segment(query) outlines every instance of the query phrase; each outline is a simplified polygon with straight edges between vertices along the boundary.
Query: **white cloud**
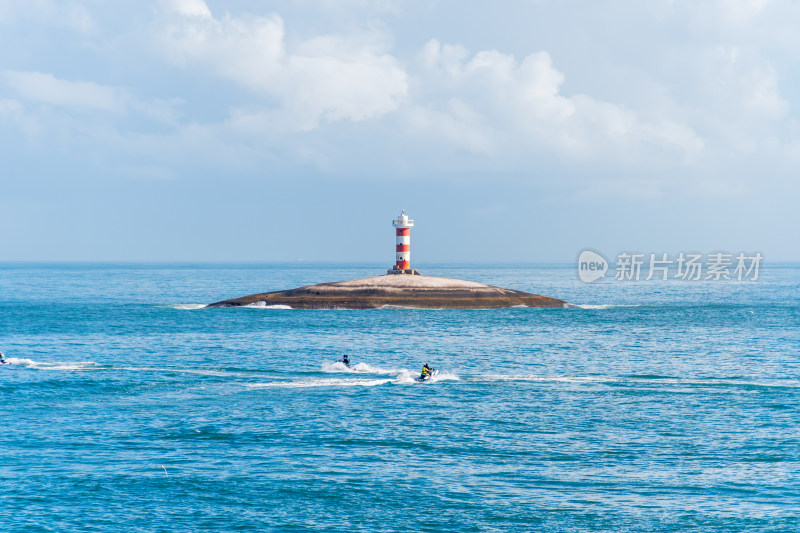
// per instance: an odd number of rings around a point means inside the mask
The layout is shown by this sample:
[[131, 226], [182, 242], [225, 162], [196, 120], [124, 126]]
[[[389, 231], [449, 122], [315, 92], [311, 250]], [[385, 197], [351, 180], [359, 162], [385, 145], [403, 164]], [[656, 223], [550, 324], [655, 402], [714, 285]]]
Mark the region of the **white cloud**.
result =
[[180, 15], [188, 17], [192, 17], [211, 18], [212, 16], [210, 10], [203, 0], [170, 0], [171, 8]]
[[[249, 91], [255, 100], [228, 103], [229, 120], [210, 128], [226, 134], [236, 132], [244, 142], [280, 144], [280, 133], [289, 130], [308, 132], [343, 120], [355, 122], [384, 119], [388, 129], [395, 127], [396, 142], [462, 150], [515, 164], [535, 161], [540, 154], [565, 158], [596, 158], [626, 162], [649, 161], [654, 155], [688, 162], [703, 152], [707, 144], [691, 124], [657, 108], [638, 109], [587, 94], [569, 94], [564, 91], [565, 74], [554, 65], [550, 54], [542, 50], [517, 59], [513, 54], [493, 50], [470, 52], [464, 47], [431, 40], [416, 54], [403, 63], [389, 52], [385, 35], [366, 34], [328, 35], [300, 38], [288, 35], [280, 15], [214, 14], [203, 0], [172, 0], [151, 26], [152, 36], [168, 61], [194, 71], [202, 70]], [[760, 105], [769, 104], [769, 84], [763, 84]]]
[[456, 97], [435, 106], [427, 107], [420, 105], [414, 105], [403, 111], [404, 122], [412, 132], [421, 132], [436, 136], [434, 143], [451, 145], [457, 148], [480, 154], [491, 155], [496, 155], [500, 149], [497, 133], [484, 117], [464, 102]]
[[[630, 108], [579, 94], [568, 96], [561, 91], [565, 76], [553, 66], [551, 56], [546, 52], [537, 52], [529, 55], [520, 62], [512, 55], [493, 50], [481, 51], [470, 57], [464, 48], [440, 43], [434, 39], [424, 46], [419, 56], [421, 68], [416, 78], [413, 97], [417, 107], [413, 123], [466, 148], [479, 147], [488, 152], [496, 152], [496, 147], [502, 147], [502, 153], [523, 155], [533, 147], [544, 147], [572, 156], [597, 156], [611, 151], [615, 154], [656, 150], [688, 157], [696, 155], [703, 147], [703, 141], [691, 128], [663, 117], [656, 120], [643, 120]], [[428, 120], [422, 118], [425, 113], [432, 117]]]
[[26, 109], [22, 102], [30, 104], [44, 104], [51, 107], [73, 111], [84, 120], [89, 113], [109, 114], [119, 116], [131, 114], [155, 124], [178, 125], [178, 116], [176, 110], [183, 102], [179, 99], [163, 100], [159, 99], [141, 100], [133, 97], [127, 88], [99, 84], [87, 81], [75, 81], [60, 79], [50, 73], [14, 71], [0, 71], [0, 89], [4, 85], [13, 92], [18, 100], [4, 100], [15, 104], [14, 111], [20, 114], [31, 114], [31, 109]]
[[719, 46], [700, 57], [702, 58], [700, 66], [703, 70], [705, 81], [710, 84], [713, 95], [739, 111], [744, 111], [771, 118], [781, 118], [788, 109], [788, 104], [781, 96], [778, 89], [778, 80], [775, 70], [768, 62], [761, 59], [755, 54], [744, 51], [737, 47], [727, 47]]
[[[789, 126], [791, 93], [781, 94], [782, 63], [760, 48], [724, 42], [721, 27], [735, 27], [746, 33], [748, 14], [763, 24], [783, 1], [732, 2], [715, 0], [705, 9], [681, 0], [669, 3], [664, 33], [684, 31], [689, 35], [684, 43], [657, 34], [643, 53], [626, 55], [619, 48], [606, 48], [592, 66], [566, 53], [555, 37], [519, 44], [520, 53], [449, 44], [432, 39], [422, 46], [408, 40], [393, 49], [392, 40], [409, 34], [403, 28], [393, 32], [373, 16], [404, 9], [392, 1], [379, 8], [354, 0], [341, 4], [331, 1], [312, 16], [343, 15], [318, 35], [319, 20], [308, 22], [299, 15], [313, 9], [317, 0], [304, 0], [305, 8], [285, 8], [286, 23], [279, 14], [211, 11], [204, 0], [157, 0], [163, 8], [154, 19], [144, 19], [135, 33], [117, 38], [99, 33], [74, 38], [84, 50], [101, 50], [108, 41], [119, 47], [99, 58], [133, 65], [129, 78], [116, 67], [95, 79], [119, 79], [119, 87], [91, 81], [91, 70], [64, 68], [62, 72], [89, 72], [83, 81], [37, 71], [36, 62], [0, 73], [0, 98], [7, 95], [23, 107], [15, 112], [47, 119], [42, 109], [52, 107], [51, 116], [66, 124], [64, 109], [70, 109], [76, 124], [94, 115], [123, 136], [132, 130], [142, 134], [158, 123], [155, 136], [175, 135], [174, 147], [181, 143], [208, 146], [235, 139], [252, 158], [269, 151], [274, 158], [306, 162], [309, 149], [329, 168], [358, 166], [347, 143], [390, 154], [418, 154], [408, 165], [451, 168], [462, 161], [453, 159], [453, 151], [471, 155], [483, 168], [524, 169], [524, 174], [547, 160], [550, 165], [577, 160], [611, 168], [644, 169], [663, 164], [685, 165], [744, 149], [755, 152], [767, 138], [781, 145], [791, 133]], [[166, 70], [140, 55], [143, 35], [167, 60]], [[29, 15], [38, 9], [43, 18], [55, 16], [53, 1], [33, 0]], [[192, 90], [184, 88], [187, 78], [171, 64], [191, 72]], [[584, 22], [590, 40], [597, 38], [598, 27]], [[97, 2], [92, 15], [112, 12]], [[202, 138], [184, 133], [194, 127], [205, 132]], [[659, 8], [643, 7], [637, 16]], [[511, 16], [499, 12], [494, 22]], [[476, 43], [462, 32], [462, 42]]]
[[[282, 17], [275, 14], [263, 16], [213, 15], [203, 0], [174, 0], [151, 28], [169, 61], [189, 69], [203, 69], [254, 94], [256, 103], [229, 104], [230, 118], [217, 126], [220, 135], [235, 132], [244, 142], [280, 144], [280, 131], [309, 131], [342, 120], [355, 122], [380, 119], [396, 111], [386, 123], [393, 130], [398, 145], [406, 143], [461, 150], [517, 164], [522, 161], [533, 162], [543, 153], [568, 158], [597, 158], [622, 161], [649, 161], [653, 155], [686, 161], [699, 156], [706, 144], [691, 126], [649, 108], [645, 115], [630, 107], [583, 94], [564, 94], [564, 76], [546, 51], [532, 53], [519, 60], [512, 54], [489, 49], [471, 53], [465, 48], [432, 40], [402, 66], [375, 37], [327, 35], [297, 41], [287, 37]], [[301, 152], [302, 144], [291, 150]]]
[[778, 3], [771, 0], [717, 0], [702, 2], [697, 2], [693, 0], [682, 0], [677, 2], [671, 0], [670, 4], [678, 4], [679, 10], [688, 12], [696, 24], [704, 26], [721, 26], [736, 29], [750, 26], [772, 6]]
[[21, 134], [26, 141], [30, 141], [40, 136], [42, 129], [41, 124], [27, 113], [23, 104], [17, 100], [0, 98], [0, 134], [6, 131], [12, 132], [12, 138], [19, 139]]
[[789, 142], [793, 128], [790, 101], [781, 91], [781, 75], [775, 65], [757, 50], [750, 47], [717, 44], [708, 46], [696, 46], [690, 50], [682, 49], [678, 53], [674, 52], [669, 64], [664, 66], [664, 78], [678, 80], [672, 87], [672, 101], [669, 108], [703, 135], [714, 152], [726, 158], [735, 153], [752, 153], [761, 148], [766, 141]]
[[0, 99], [0, 114], [8, 116], [16, 115], [20, 113], [22, 109], [22, 107], [20, 103], [14, 100], [8, 99]]
[[17, 93], [18, 97], [25, 100], [63, 107], [68, 107], [117, 112], [122, 112], [125, 108], [125, 96], [120, 89], [100, 85], [92, 82], [80, 81], [69, 81], [57, 78], [51, 74], [35, 72], [3, 71], [0, 75], [7, 85]]
[[282, 107], [292, 111], [292, 122], [297, 129], [314, 129], [322, 120], [333, 121], [345, 119], [357, 121], [378, 117], [397, 109], [407, 93], [407, 76], [396, 59], [374, 42], [332, 35], [323, 36], [302, 42], [294, 46], [287, 46], [283, 20], [279, 15], [236, 17], [228, 15], [216, 19], [202, 0], [177, 0], [171, 3], [171, 12], [153, 28], [170, 61], [185, 67], [209, 68], [216, 76], [228, 79], [265, 99], [277, 99]]

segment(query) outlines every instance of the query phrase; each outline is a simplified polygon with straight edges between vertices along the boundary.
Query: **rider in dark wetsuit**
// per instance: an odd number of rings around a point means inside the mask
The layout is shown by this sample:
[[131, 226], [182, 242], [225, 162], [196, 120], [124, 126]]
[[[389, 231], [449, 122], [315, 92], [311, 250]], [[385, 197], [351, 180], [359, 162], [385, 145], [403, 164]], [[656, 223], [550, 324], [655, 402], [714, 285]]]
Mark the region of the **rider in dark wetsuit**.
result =
[[349, 367], [350, 366], [350, 362], [347, 354], [344, 354], [341, 360], [339, 361], [341, 362], [347, 366]]
[[4, 355], [1, 351], [0, 353], [0, 364], [5, 364], [8, 362], [6, 361], [5, 360]]

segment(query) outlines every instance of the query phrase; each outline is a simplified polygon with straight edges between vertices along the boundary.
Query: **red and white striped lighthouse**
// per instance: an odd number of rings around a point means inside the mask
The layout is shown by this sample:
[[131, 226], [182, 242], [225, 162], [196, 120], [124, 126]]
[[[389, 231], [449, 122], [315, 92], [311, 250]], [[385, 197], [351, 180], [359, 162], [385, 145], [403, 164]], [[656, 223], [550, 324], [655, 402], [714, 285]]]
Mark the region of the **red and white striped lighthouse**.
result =
[[396, 262], [393, 269], [388, 273], [397, 274], [415, 274], [416, 272], [410, 269], [410, 229], [414, 224], [413, 220], [409, 219], [403, 210], [396, 220], [393, 220], [392, 224], [396, 229]]

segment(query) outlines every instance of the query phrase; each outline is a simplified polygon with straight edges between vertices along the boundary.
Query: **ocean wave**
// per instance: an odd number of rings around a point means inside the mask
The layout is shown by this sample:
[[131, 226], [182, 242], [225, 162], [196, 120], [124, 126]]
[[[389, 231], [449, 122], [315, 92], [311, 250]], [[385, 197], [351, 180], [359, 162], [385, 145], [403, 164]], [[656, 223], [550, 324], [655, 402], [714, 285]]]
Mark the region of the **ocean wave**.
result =
[[445, 310], [445, 308], [439, 308], [421, 307], [405, 305], [399, 305], [385, 304], [378, 307], [377, 309], [382, 309], [405, 310], [417, 310], [438, 311]]
[[550, 376], [523, 374], [493, 374], [489, 375], [465, 376], [466, 381], [483, 383], [484, 382], [524, 382], [577, 383], [602, 383], [614, 381], [618, 381], [619, 378], [612, 378], [600, 376]]
[[326, 362], [322, 364], [321, 368], [323, 372], [330, 373], [340, 373], [344, 372], [349, 373], [364, 373], [384, 375], [397, 375], [403, 372], [408, 372], [408, 370], [404, 368], [385, 368], [377, 367], [361, 362], [349, 365], [349, 367], [342, 362], [336, 361], [338, 362]]
[[172, 304], [165, 307], [167, 307], [178, 310], [194, 310], [206, 308], [206, 304]]
[[242, 384], [246, 387], [258, 389], [263, 388], [298, 388], [329, 387], [333, 388], [342, 387], [371, 387], [389, 384], [396, 385], [414, 385], [422, 383], [431, 384], [442, 381], [455, 380], [461, 380], [458, 376], [449, 372], [440, 373], [423, 382], [416, 381], [417, 374], [401, 368], [394, 377], [377, 379], [353, 378], [322, 378], [249, 383]]
[[248, 383], [244, 384], [245, 387], [258, 389], [261, 388], [301, 388], [324, 387], [372, 387], [389, 383], [392, 379], [373, 379], [369, 380], [365, 379], [329, 378], [311, 379], [292, 381], [280, 381], [257, 383]]
[[415, 379], [419, 377], [419, 373], [415, 372], [413, 373], [406, 370], [396, 376], [395, 382], [399, 384], [411, 384], [418, 383], [431, 384], [443, 381], [460, 381], [460, 377], [456, 374], [444, 371], [440, 371], [424, 381], [420, 382]]
[[469, 382], [485, 383], [498, 382], [532, 382], [555, 383], [594, 384], [624, 385], [629, 384], [699, 386], [758, 387], [800, 388], [800, 380], [793, 379], [779, 380], [767, 380], [723, 377], [719, 378], [684, 378], [668, 376], [650, 375], [610, 376], [552, 376], [521, 374], [511, 374], [507, 375], [497, 374], [495, 375], [484, 375], [466, 376], [465, 380]]
[[576, 304], [572, 307], [576, 308], [590, 310], [600, 310], [620, 308], [641, 307], [643, 304]]
[[287, 310], [292, 309], [289, 305], [267, 305], [267, 303], [263, 301], [259, 301], [254, 303], [243, 306], [241, 306], [245, 308], [256, 309], [266, 309]]
[[[322, 368], [323, 372], [340, 373], [344, 372], [351, 373], [363, 373], [394, 376], [393, 382], [398, 384], [405, 383], [418, 383], [415, 379], [419, 376], [419, 372], [413, 372], [406, 368], [386, 368], [374, 367], [366, 363], [357, 363], [349, 367], [338, 361], [333, 363], [323, 363]], [[459, 380], [460, 378], [455, 374], [447, 372], [441, 372], [424, 382], [429, 383], [450, 380]]]
[[224, 370], [204, 369], [181, 368], [165, 367], [143, 366], [121, 366], [116, 368], [120, 370], [136, 372], [155, 372], [167, 374], [186, 374], [212, 377], [251, 378], [258, 375], [257, 374]]
[[45, 362], [35, 361], [31, 359], [10, 357], [5, 360], [9, 364], [37, 370], [72, 371], [81, 370], [100, 366], [99, 364], [91, 361], [75, 362]]

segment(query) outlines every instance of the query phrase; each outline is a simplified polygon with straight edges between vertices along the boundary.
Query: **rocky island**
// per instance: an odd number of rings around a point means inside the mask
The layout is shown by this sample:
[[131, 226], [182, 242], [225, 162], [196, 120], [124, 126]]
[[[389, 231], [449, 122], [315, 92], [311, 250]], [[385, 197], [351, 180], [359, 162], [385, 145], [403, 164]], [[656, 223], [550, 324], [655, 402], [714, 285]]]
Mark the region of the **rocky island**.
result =
[[254, 294], [211, 304], [206, 307], [275, 306], [286, 306], [296, 309], [371, 309], [385, 307], [408, 307], [434, 309], [448, 308], [459, 309], [481, 309], [519, 307], [572, 307], [562, 300], [475, 282], [422, 275], [410, 265], [410, 230], [415, 224], [403, 211], [392, 223], [396, 234], [395, 253], [395, 263], [386, 275], [337, 282], [323, 283], [282, 291]]
[[519, 307], [570, 307], [562, 300], [520, 291], [468, 281], [412, 274], [389, 274], [346, 281], [316, 284], [283, 291], [255, 294], [213, 303], [206, 307], [264, 306], [283, 305], [296, 309], [367, 309], [387, 307], [478, 309]]

